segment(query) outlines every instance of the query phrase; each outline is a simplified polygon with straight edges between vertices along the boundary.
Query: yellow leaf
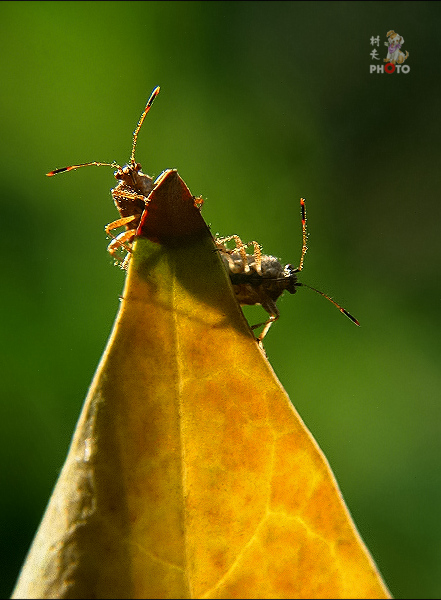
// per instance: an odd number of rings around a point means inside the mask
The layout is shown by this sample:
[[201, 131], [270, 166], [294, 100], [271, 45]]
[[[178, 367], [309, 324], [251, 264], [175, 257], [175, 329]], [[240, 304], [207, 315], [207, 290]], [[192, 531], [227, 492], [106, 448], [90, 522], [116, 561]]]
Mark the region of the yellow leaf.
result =
[[390, 595], [352, 522], [326, 460], [291, 403], [259, 347], [239, 307], [211, 235], [191, 195], [176, 171], [166, 171], [156, 182], [130, 265], [119, 314], [107, 347], [93, 381], [64, 466], [12, 597], [18, 598], [386, 598]]

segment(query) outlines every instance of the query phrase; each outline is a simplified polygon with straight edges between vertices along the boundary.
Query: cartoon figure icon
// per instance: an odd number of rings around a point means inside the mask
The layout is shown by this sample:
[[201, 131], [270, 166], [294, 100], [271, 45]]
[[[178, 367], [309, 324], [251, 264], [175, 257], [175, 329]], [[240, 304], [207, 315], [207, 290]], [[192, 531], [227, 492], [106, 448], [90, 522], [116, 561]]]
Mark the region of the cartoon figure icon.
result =
[[384, 62], [395, 64], [401, 64], [408, 58], [409, 54], [406, 50], [406, 55], [401, 51], [401, 47], [404, 43], [404, 38], [392, 30], [387, 33], [388, 42], [383, 43], [388, 47], [388, 51], [386, 59], [384, 59]]

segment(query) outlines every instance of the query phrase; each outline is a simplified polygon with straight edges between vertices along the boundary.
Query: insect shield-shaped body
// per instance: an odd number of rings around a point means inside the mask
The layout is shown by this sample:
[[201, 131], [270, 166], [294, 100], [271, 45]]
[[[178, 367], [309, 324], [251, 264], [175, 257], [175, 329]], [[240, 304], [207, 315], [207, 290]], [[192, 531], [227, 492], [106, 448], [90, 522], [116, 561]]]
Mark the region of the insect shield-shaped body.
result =
[[[347, 311], [326, 294], [317, 289], [297, 281], [297, 275], [303, 268], [304, 257], [307, 250], [306, 213], [305, 200], [301, 199], [302, 230], [303, 242], [299, 266], [295, 268], [289, 264], [283, 266], [275, 256], [263, 255], [259, 244], [254, 241], [245, 245], [237, 235], [221, 238], [216, 238], [215, 242], [229, 275], [238, 302], [242, 305], [253, 305], [260, 304], [270, 316], [266, 322], [253, 325], [252, 330], [264, 325], [263, 329], [257, 339], [261, 343], [273, 322], [279, 318], [280, 314], [276, 302], [285, 290], [292, 294], [296, 293], [296, 288], [301, 286], [309, 288], [321, 295], [334, 304], [337, 308], [357, 325], [360, 323]], [[237, 246], [233, 249], [229, 249], [225, 244], [232, 239]], [[246, 250], [247, 246], [253, 246], [253, 254], [248, 254]]]
[[[117, 186], [110, 191], [121, 217], [105, 226], [105, 232], [113, 238], [108, 247], [108, 251], [123, 268], [127, 268], [131, 253], [131, 247], [143, 214], [148, 203], [148, 197], [153, 188], [153, 179], [142, 172], [140, 164], [135, 162], [135, 151], [138, 133], [149, 110], [161, 88], [156, 87], [153, 91], [141, 116], [133, 135], [132, 151], [129, 164], [122, 167], [116, 163], [92, 162], [56, 169], [46, 174], [49, 176], [87, 166], [110, 166], [116, 168], [114, 176], [119, 182]], [[121, 248], [128, 253], [122, 261], [116, 254]], [[124, 231], [115, 236], [112, 232], [121, 227], [125, 227]]]

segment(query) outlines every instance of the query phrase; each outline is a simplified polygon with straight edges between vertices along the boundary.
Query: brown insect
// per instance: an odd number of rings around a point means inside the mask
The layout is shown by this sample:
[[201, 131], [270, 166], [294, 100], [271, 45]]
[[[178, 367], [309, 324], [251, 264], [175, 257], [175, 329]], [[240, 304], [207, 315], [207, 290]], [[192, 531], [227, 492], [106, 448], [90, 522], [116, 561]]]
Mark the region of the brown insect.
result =
[[[121, 217], [105, 226], [106, 233], [113, 238], [108, 247], [108, 251], [123, 268], [127, 268], [131, 253], [132, 243], [137, 231], [143, 213], [148, 203], [148, 197], [153, 188], [153, 178], [143, 173], [141, 165], [135, 161], [135, 151], [138, 134], [146, 116], [161, 88], [156, 87], [153, 91], [139, 120], [133, 135], [132, 151], [129, 164], [122, 167], [115, 162], [109, 163], [95, 161], [56, 169], [48, 173], [47, 176], [52, 176], [62, 172], [69, 171], [88, 166], [109, 166], [117, 169], [114, 175], [119, 182], [117, 186], [111, 190], [112, 197]], [[127, 253], [124, 259], [120, 260], [115, 253], [120, 249], [124, 249]], [[115, 236], [112, 231], [124, 226], [125, 230]]]
[[[276, 302], [285, 290], [292, 294], [296, 293], [296, 288], [301, 286], [306, 287], [318, 293], [334, 304], [338, 309], [357, 325], [360, 323], [345, 309], [326, 294], [317, 289], [297, 281], [297, 274], [302, 271], [304, 259], [307, 249], [306, 212], [305, 199], [300, 199], [302, 220], [302, 248], [299, 266], [295, 268], [290, 264], [283, 266], [275, 256], [263, 255], [259, 244], [254, 241], [245, 245], [237, 235], [221, 238], [216, 238], [215, 242], [228, 273], [237, 299], [241, 305], [253, 305], [260, 304], [270, 316], [267, 321], [251, 326], [255, 329], [263, 325], [263, 329], [257, 339], [261, 343], [273, 322], [279, 318], [280, 314]], [[236, 247], [232, 250], [225, 245], [229, 240], [234, 240]], [[247, 254], [246, 247], [253, 245], [253, 254]]]

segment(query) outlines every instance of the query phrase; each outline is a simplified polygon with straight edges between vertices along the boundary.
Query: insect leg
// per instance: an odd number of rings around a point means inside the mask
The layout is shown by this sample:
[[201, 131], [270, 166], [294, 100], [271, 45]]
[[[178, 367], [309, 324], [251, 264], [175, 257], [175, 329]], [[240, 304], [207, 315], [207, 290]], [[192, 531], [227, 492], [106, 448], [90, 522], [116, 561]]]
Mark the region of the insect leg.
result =
[[117, 228], [127, 224], [133, 221], [136, 217], [136, 215], [130, 215], [132, 216], [125, 217], [114, 221], [110, 223], [105, 226], [105, 230], [108, 235], [110, 235], [115, 238], [117, 236], [112, 236], [111, 231]]
[[133, 238], [136, 234], [136, 230], [132, 229], [121, 233], [114, 238], [109, 244], [107, 248], [108, 252], [113, 256], [118, 249], [122, 247], [128, 252], [131, 253], [131, 248], [125, 244], [127, 242], [131, 242]]
[[263, 325], [264, 327], [262, 331], [258, 337], [256, 338], [260, 345], [260, 343], [261, 343], [268, 332], [271, 326], [279, 317], [279, 315], [271, 315], [267, 321], [263, 323], [258, 324], [251, 326], [252, 331], [253, 330]]
[[235, 250], [231, 251], [227, 249], [226, 250], [227, 253], [230, 254], [235, 251], [238, 251], [241, 257], [242, 261], [243, 268], [243, 272], [249, 272], [250, 270], [247, 257], [246, 248], [242, 241], [240, 237], [236, 235], [232, 235], [227, 237], [216, 239], [216, 243], [221, 245], [233, 239], [236, 244]]
[[275, 302], [268, 298], [267, 301], [262, 303], [262, 307], [268, 312], [270, 316], [266, 322], [255, 325], [250, 328], [253, 330], [263, 325], [263, 329], [259, 336], [257, 337], [257, 341], [261, 344], [269, 329], [274, 322], [278, 319], [280, 315], [279, 311]]

